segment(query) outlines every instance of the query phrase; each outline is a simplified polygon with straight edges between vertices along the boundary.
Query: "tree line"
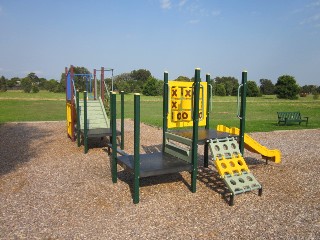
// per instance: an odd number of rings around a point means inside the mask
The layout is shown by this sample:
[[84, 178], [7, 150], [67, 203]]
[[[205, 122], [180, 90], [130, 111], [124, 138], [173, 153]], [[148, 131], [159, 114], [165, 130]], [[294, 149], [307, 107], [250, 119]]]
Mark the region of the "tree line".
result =
[[25, 77], [23, 78], [15, 77], [8, 79], [3, 76], [0, 77], [0, 92], [4, 92], [8, 90], [22, 90], [27, 93], [31, 93], [29, 92], [35, 93], [39, 92], [41, 90], [46, 90], [52, 92], [64, 92], [65, 90], [65, 86], [64, 86], [59, 82], [57, 80], [53, 79], [48, 80], [44, 78], [40, 78], [34, 73], [30, 73]]
[[[269, 79], [260, 79], [260, 86], [258, 86], [256, 82], [251, 80], [247, 81], [247, 97], [258, 97], [264, 95], [277, 95], [278, 98], [291, 99], [297, 99], [299, 94], [302, 97], [311, 94], [318, 96], [320, 92], [320, 87], [315, 85], [305, 85], [301, 87], [298, 85], [294, 77], [289, 75], [281, 75], [275, 84]], [[129, 73], [122, 73], [114, 77], [113, 82], [114, 91], [123, 91], [126, 93], [140, 92], [145, 95], [150, 96], [158, 96], [163, 94], [163, 81], [154, 77], [149, 70], [143, 69], [137, 69], [139, 70], [134, 70]], [[40, 90], [46, 90], [50, 92], [65, 92], [65, 73], [62, 73], [60, 81], [52, 79], [48, 80], [44, 78], [40, 78], [34, 73], [29, 73], [26, 77], [22, 78], [15, 77], [7, 80], [3, 75], [0, 79], [0, 91], [6, 91], [12, 89], [20, 89], [28, 93], [36, 93]], [[236, 96], [238, 91], [239, 83], [238, 79], [230, 76], [224, 77], [217, 77], [210, 80], [210, 83], [213, 87], [213, 94], [217, 96]], [[74, 79], [76, 87], [79, 91], [84, 91], [86, 87], [86, 78], [79, 76], [75, 76]], [[74, 67], [74, 74], [90, 74], [90, 71], [84, 67]], [[193, 81], [193, 78], [189, 78], [185, 76], [180, 76], [173, 80], [176, 81]], [[106, 78], [105, 80], [110, 90], [112, 82], [112, 78]]]

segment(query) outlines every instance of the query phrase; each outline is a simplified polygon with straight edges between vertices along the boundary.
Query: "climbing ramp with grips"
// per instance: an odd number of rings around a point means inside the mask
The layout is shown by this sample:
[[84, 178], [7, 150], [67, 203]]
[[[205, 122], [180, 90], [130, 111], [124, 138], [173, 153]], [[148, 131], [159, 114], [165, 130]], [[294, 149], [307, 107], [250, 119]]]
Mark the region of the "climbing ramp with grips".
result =
[[214, 161], [219, 174], [223, 180], [227, 187], [230, 192], [231, 192], [229, 205], [232, 206], [234, 203], [234, 197], [235, 195], [254, 190], [259, 190], [259, 197], [262, 193], [262, 186], [256, 179], [250, 171], [245, 161], [240, 152], [237, 141], [234, 137], [229, 137], [222, 139], [210, 139], [208, 143], [211, 154]]

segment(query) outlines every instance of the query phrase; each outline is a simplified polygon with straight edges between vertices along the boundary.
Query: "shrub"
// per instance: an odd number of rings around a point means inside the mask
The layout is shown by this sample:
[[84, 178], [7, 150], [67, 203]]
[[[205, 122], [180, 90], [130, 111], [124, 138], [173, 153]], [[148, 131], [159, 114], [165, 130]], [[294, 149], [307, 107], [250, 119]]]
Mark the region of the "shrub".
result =
[[38, 93], [39, 91], [39, 87], [37, 85], [33, 85], [32, 88], [32, 93]]
[[30, 79], [29, 78], [25, 78], [21, 80], [21, 86], [22, 90], [26, 93], [30, 93], [32, 89], [32, 83]]
[[225, 85], [222, 83], [220, 83], [216, 85], [216, 95], [219, 96], [226, 96], [226, 92]]

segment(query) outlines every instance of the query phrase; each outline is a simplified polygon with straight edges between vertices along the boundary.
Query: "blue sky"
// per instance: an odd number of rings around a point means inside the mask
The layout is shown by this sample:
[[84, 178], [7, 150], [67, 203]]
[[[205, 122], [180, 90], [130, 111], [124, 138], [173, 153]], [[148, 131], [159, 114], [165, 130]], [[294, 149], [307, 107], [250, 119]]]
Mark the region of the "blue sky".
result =
[[271, 79], [275, 84], [278, 77], [286, 73], [295, 77], [299, 85], [311, 84], [320, 85], [320, 0], [211, 0], [98, 0], [94, 1], [68, 0], [0, 0], [0, 75], [10, 78], [15, 76], [22, 77], [33, 71], [40, 77], [59, 79], [66, 65], [84, 66], [89, 69], [104, 67], [115, 69], [115, 75], [141, 68], [150, 70], [155, 77], [163, 79], [163, 71], [169, 71], [169, 79], [174, 79], [180, 75], [193, 77], [195, 67], [200, 67], [203, 79], [205, 73], [211, 73], [212, 77], [221, 76], [232, 76], [240, 79], [242, 69], [248, 71], [248, 79], [258, 82], [262, 78]]

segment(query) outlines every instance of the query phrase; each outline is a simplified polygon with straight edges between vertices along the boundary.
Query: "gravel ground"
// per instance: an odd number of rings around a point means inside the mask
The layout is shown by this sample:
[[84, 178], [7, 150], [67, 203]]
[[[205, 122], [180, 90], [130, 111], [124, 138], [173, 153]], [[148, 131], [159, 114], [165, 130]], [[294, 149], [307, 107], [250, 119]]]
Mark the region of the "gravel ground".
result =
[[[190, 173], [166, 175], [142, 179], [141, 184], [140, 203], [135, 206], [132, 202], [132, 176], [119, 167], [119, 183], [112, 184], [109, 158], [101, 146], [105, 143], [99, 141], [92, 144], [88, 154], [83, 154], [83, 146], [79, 148], [66, 137], [66, 122], [34, 122], [32, 123], [11, 123], [0, 125], [0, 239], [230, 239], [320, 239], [320, 190], [319, 150], [320, 146], [320, 129], [310, 130], [284, 131], [254, 133], [250, 135], [269, 148], [279, 148], [282, 153], [282, 164], [271, 163], [266, 165], [259, 155], [246, 152], [246, 160], [251, 171], [265, 188], [263, 194], [260, 198], [256, 192], [241, 194], [235, 198], [235, 206], [230, 207], [221, 194], [225, 189], [213, 166], [208, 169], [199, 168], [196, 193], [191, 193], [188, 188], [190, 183]], [[142, 124], [141, 152], [150, 152], [161, 149], [162, 130]], [[132, 120], [126, 120], [125, 141], [126, 151], [132, 154], [133, 124]], [[201, 164], [203, 148], [199, 147]]]

